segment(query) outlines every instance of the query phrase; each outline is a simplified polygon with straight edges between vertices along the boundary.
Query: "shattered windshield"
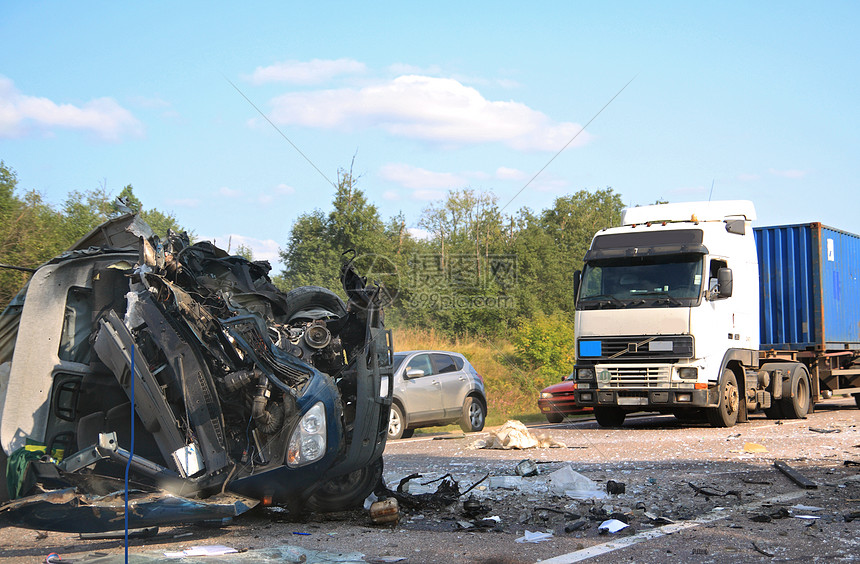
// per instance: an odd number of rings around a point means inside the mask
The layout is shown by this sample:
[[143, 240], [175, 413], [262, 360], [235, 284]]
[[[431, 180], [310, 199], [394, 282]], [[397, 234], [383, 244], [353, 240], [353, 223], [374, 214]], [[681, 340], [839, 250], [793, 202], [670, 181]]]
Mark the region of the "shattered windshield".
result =
[[629, 257], [591, 261], [585, 265], [577, 306], [581, 309], [636, 307], [671, 307], [690, 306], [697, 302], [701, 294], [703, 257], [699, 254], [688, 254], [654, 257]]

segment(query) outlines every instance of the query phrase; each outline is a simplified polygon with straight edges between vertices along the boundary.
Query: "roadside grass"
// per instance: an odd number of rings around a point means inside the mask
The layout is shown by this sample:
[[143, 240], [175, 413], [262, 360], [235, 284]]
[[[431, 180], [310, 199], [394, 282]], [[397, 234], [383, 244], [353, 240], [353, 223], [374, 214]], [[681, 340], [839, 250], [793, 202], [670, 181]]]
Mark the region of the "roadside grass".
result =
[[[548, 384], [541, 383], [539, 376], [518, 359], [514, 345], [507, 341], [498, 339], [478, 338], [459, 339], [450, 337], [431, 330], [394, 327], [393, 334], [395, 351], [422, 350], [446, 350], [458, 352], [464, 355], [483, 378], [488, 402], [487, 426], [501, 425], [509, 419], [515, 419], [525, 422], [533, 422], [545, 420], [537, 406], [537, 400], [541, 389]], [[458, 429], [457, 425], [433, 429]]]

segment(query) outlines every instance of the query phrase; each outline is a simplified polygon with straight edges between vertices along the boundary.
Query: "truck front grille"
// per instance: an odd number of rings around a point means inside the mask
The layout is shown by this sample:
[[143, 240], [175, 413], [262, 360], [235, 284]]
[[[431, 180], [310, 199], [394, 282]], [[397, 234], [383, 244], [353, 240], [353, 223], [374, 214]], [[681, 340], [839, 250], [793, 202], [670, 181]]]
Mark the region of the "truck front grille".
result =
[[597, 365], [596, 370], [599, 388], [616, 388], [639, 387], [647, 388], [656, 387], [665, 387], [669, 385], [670, 375], [670, 366], [617, 365]]

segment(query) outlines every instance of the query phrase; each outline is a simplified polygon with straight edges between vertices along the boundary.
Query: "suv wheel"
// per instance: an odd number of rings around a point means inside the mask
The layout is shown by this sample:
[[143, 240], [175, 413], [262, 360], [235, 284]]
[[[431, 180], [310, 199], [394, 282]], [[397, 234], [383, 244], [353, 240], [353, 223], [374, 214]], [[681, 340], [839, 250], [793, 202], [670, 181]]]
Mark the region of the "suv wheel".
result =
[[390, 407], [390, 413], [388, 431], [388, 440], [396, 440], [404, 437], [406, 430], [406, 423], [402, 411], [398, 405], [393, 402]]
[[486, 415], [486, 409], [481, 401], [471, 396], [465, 399], [460, 422], [460, 426], [464, 432], [476, 432], [481, 431], [484, 427]]

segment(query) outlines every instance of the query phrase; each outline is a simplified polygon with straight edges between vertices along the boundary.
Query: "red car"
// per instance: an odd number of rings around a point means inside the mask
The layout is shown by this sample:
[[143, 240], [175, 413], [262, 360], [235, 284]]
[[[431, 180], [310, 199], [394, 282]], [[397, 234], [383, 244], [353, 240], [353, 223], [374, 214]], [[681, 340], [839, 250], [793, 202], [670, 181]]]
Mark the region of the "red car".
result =
[[573, 375], [570, 375], [561, 382], [547, 387], [542, 390], [538, 401], [538, 405], [541, 411], [550, 423], [560, 423], [566, 416], [571, 415], [584, 413], [592, 411], [591, 407], [578, 407], [575, 400], [575, 392], [577, 385], [573, 380]]

